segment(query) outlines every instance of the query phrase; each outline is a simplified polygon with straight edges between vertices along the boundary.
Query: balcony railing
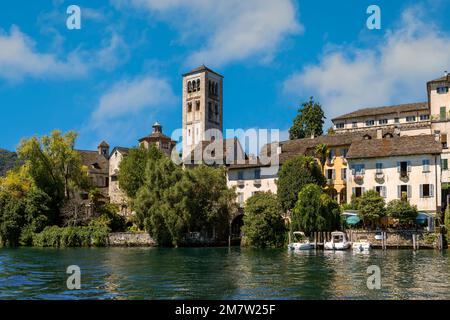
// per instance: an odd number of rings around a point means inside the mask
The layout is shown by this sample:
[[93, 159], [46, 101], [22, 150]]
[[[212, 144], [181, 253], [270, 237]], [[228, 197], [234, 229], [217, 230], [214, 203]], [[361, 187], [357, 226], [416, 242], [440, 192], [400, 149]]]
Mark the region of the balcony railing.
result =
[[256, 186], [261, 186], [261, 179], [254, 179], [253, 183], [255, 187]]
[[245, 181], [240, 179], [241, 180], [237, 180], [237, 186], [240, 187], [244, 187], [245, 183]]

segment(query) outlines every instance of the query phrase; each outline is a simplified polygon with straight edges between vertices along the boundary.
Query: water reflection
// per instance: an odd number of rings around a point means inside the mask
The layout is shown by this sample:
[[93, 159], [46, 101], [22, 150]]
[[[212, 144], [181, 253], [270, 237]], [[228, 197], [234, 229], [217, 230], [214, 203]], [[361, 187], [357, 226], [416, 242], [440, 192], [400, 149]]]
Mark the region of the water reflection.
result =
[[[289, 252], [285, 250], [260, 250], [233, 248], [183, 248], [179, 249], [133, 248], [53, 249], [20, 248], [20, 249], [0, 249], [0, 299], [216, 299], [405, 299], [450, 299], [450, 261], [447, 253], [425, 250], [415, 252], [407, 250], [373, 250], [369, 252], [337, 251], [309, 251]], [[66, 290], [66, 267], [73, 264], [79, 265], [82, 271], [82, 290]], [[368, 290], [367, 285], [367, 269], [372, 264], [381, 268], [382, 290]]]

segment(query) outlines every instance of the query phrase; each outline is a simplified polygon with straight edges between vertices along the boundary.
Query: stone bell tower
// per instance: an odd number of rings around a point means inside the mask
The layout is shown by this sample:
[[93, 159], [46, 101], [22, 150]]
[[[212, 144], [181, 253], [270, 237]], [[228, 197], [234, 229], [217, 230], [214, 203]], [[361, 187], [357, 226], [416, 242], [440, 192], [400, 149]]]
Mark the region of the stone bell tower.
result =
[[183, 99], [182, 97], [183, 118], [182, 122], [183, 128], [183, 158], [184, 160], [198, 144], [205, 141], [213, 141], [217, 139], [222, 139], [223, 125], [223, 76], [203, 65], [187, 73], [183, 74]]

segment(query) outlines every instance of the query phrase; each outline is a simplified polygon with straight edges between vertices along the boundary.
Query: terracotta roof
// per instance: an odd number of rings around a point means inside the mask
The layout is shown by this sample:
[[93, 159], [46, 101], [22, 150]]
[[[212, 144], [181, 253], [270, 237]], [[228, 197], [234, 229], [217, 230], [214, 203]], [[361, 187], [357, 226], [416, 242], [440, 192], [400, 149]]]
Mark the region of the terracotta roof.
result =
[[99, 145], [98, 147], [109, 147], [109, 145], [106, 141], [102, 141]]
[[129, 153], [129, 149], [131, 148], [123, 147], [114, 147], [112, 151], [111, 150], [111, 155], [113, 154], [115, 150], [117, 150], [121, 153], [125, 155], [127, 155]]
[[145, 140], [150, 141], [155, 141], [160, 140], [168, 142], [172, 142], [170, 143], [175, 144], [177, 143], [174, 141], [169, 137], [160, 132], [154, 132], [149, 135], [139, 139], [138, 141], [141, 142]]
[[349, 159], [374, 158], [381, 157], [403, 156], [426, 154], [439, 154], [442, 150], [441, 144], [437, 141], [433, 135], [420, 135], [418, 136], [407, 136], [395, 137], [387, 139], [375, 139], [359, 141], [356, 141], [351, 144], [347, 157]]
[[183, 77], [186, 76], [197, 73], [201, 72], [206, 71], [213, 73], [223, 78], [223, 76], [207, 67], [204, 64], [182, 75]]
[[354, 111], [337, 117], [332, 119], [333, 123], [335, 121], [348, 119], [353, 118], [370, 116], [374, 116], [388, 114], [398, 114], [406, 112], [415, 111], [423, 111], [428, 110], [428, 102], [421, 102], [417, 103], [412, 103], [396, 105], [379, 107], [371, 108], [365, 108]]

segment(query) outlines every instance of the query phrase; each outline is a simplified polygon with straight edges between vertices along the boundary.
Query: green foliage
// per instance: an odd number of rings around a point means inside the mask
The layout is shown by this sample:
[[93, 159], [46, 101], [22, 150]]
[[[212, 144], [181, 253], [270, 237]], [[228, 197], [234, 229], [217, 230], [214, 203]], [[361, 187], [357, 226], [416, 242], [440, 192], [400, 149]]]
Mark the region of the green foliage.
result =
[[50, 136], [44, 136], [41, 138], [34, 137], [22, 140], [17, 151], [20, 159], [24, 160], [34, 184], [52, 199], [51, 207], [56, 214], [64, 201], [70, 199], [78, 189], [86, 190], [89, 185], [86, 169], [82, 168], [80, 154], [74, 149], [77, 133], [70, 131], [64, 134], [55, 129]]
[[343, 204], [342, 207], [343, 210], [359, 210], [359, 206], [361, 201], [361, 197], [357, 197], [354, 195], [352, 195], [350, 203]]
[[370, 190], [365, 192], [361, 197], [358, 208], [359, 212], [360, 219], [366, 220], [373, 223], [378, 221], [382, 217], [386, 214], [384, 198], [379, 195], [375, 190]]
[[313, 183], [317, 184], [321, 186], [325, 185], [326, 180], [317, 162], [313, 157], [305, 156], [299, 156], [289, 160], [284, 163], [279, 173], [278, 184], [277, 182], [278, 189], [277, 194], [283, 210], [287, 211], [293, 209], [297, 201], [299, 193], [306, 184]]
[[299, 193], [298, 200], [292, 214], [291, 225], [292, 231], [302, 231], [309, 235], [313, 231], [332, 231], [338, 229], [340, 225], [340, 208], [336, 201], [332, 200], [327, 194], [324, 194], [321, 187], [315, 184], [307, 184]]
[[138, 190], [144, 185], [145, 179], [145, 175], [141, 173], [145, 172], [148, 162], [153, 161], [153, 162], [159, 160], [164, 155], [153, 145], [151, 145], [148, 150], [142, 146], [140, 147], [130, 149], [128, 154], [121, 162], [119, 166], [119, 185], [122, 191], [131, 199], [136, 199]]
[[33, 245], [41, 247], [78, 247], [101, 246], [105, 246], [107, 243], [108, 235], [110, 230], [106, 227], [97, 226], [81, 227], [69, 227], [61, 228], [57, 226], [50, 226], [52, 227], [47, 227], [41, 232], [33, 235]]
[[319, 159], [321, 164], [322, 170], [322, 172], [326, 162], [326, 160], [330, 152], [326, 144], [317, 144], [315, 148], [315, 154], [318, 159]]
[[244, 224], [242, 228], [242, 231], [248, 245], [255, 247], [279, 247], [284, 245], [286, 229], [282, 215], [282, 210], [276, 195], [269, 192], [261, 192], [255, 194], [246, 201], [245, 206]]
[[414, 223], [418, 213], [417, 207], [414, 205], [412, 205], [407, 201], [396, 199], [389, 202], [386, 207], [386, 215], [393, 218], [399, 219], [400, 223]]
[[289, 130], [289, 135], [291, 140], [303, 138], [308, 137], [312, 135], [319, 136], [323, 134], [323, 126], [325, 117], [324, 113], [320, 104], [314, 101], [313, 97], [310, 97], [310, 101], [302, 103], [302, 107], [298, 109], [298, 113], [293, 122], [293, 126]]
[[331, 127], [327, 129], [327, 135], [335, 135], [336, 133], [333, 127]]
[[445, 211], [445, 215], [444, 220], [445, 227], [447, 231], [447, 238], [446, 240], [447, 244], [450, 243], [450, 207], [448, 204], [447, 207]]
[[199, 166], [184, 171], [173, 163], [170, 159], [165, 156], [154, 161], [149, 161], [146, 168], [144, 185], [139, 189], [135, 202], [136, 216], [138, 224], [144, 227], [161, 245], [172, 245], [177, 246], [181, 244], [186, 233], [196, 231], [202, 231], [215, 229], [218, 237], [224, 237], [227, 231], [229, 212], [236, 196], [234, 191], [227, 188], [225, 170], [203, 166]]

